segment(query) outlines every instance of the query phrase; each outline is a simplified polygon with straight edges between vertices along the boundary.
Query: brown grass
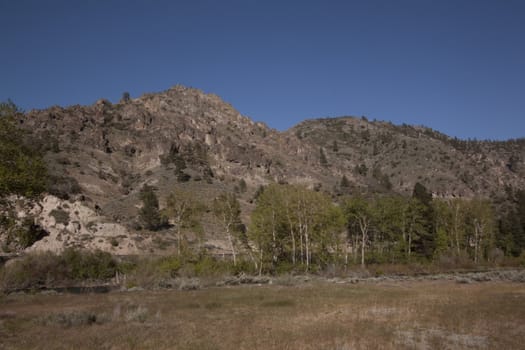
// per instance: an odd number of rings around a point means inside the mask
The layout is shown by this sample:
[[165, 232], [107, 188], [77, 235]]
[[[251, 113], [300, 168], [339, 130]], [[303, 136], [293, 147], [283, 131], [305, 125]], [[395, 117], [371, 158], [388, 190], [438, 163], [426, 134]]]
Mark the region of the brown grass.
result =
[[6, 349], [342, 349], [519, 349], [525, 344], [525, 285], [496, 282], [468, 284], [441, 281], [437, 282], [416, 282], [345, 285], [314, 283], [291, 287], [281, 286], [253, 286], [214, 288], [192, 291], [154, 291], [77, 295], [19, 295], [5, 296], [0, 299], [0, 348]]

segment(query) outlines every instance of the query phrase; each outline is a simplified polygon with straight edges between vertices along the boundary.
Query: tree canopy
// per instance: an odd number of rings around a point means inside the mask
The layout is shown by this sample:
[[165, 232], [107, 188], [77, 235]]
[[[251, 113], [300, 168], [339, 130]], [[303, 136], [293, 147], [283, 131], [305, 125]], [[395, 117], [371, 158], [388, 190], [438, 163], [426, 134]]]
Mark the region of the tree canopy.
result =
[[28, 146], [27, 134], [17, 127], [16, 119], [24, 116], [16, 105], [10, 101], [4, 103], [0, 103], [0, 198], [12, 194], [33, 197], [46, 190], [46, 178], [47, 170], [41, 154], [37, 151]]

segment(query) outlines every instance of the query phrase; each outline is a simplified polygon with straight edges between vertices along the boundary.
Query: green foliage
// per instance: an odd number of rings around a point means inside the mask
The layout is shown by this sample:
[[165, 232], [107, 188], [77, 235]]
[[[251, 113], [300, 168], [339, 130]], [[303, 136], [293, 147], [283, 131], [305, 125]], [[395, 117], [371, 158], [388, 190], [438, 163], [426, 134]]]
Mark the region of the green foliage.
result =
[[33, 245], [37, 241], [48, 235], [48, 233], [39, 226], [35, 224], [33, 218], [27, 217], [20, 221], [16, 219], [14, 213], [8, 211], [5, 215], [0, 216], [0, 229], [7, 234], [2, 247], [4, 251], [9, 252], [12, 250], [24, 249]]
[[227, 273], [228, 269], [225, 263], [221, 262], [214, 258], [208, 255], [201, 255], [199, 259], [194, 263], [194, 269], [195, 275], [200, 276], [215, 276]]
[[354, 249], [360, 248], [361, 254], [361, 265], [365, 266], [365, 252], [370, 243], [370, 236], [371, 230], [376, 214], [375, 202], [367, 200], [359, 196], [348, 199], [344, 204], [344, 212], [347, 222], [347, 226], [348, 236], [353, 243]]
[[525, 190], [519, 190], [516, 195], [516, 220], [515, 228], [513, 232], [513, 240], [516, 253], [522, 254], [525, 250]]
[[332, 146], [332, 151], [336, 153], [339, 151], [339, 147], [337, 141], [338, 140], [334, 140]]
[[157, 196], [154, 191], [153, 187], [146, 185], [142, 188], [140, 194], [140, 198], [143, 203], [143, 205], [139, 212], [139, 216], [145, 228], [155, 231], [165, 227], [167, 223], [165, 218], [161, 216], [159, 209], [159, 204]]
[[313, 264], [325, 265], [331, 263], [340, 252], [338, 248], [343, 220], [339, 207], [334, 206], [330, 199], [326, 194], [309, 190], [299, 186], [271, 184], [258, 196], [256, 208], [252, 213], [251, 225], [248, 231], [249, 237], [256, 246], [259, 272], [274, 272], [282, 270], [283, 266], [291, 265], [296, 267], [301, 266], [309, 270]]
[[424, 220], [423, 223], [425, 229], [422, 231], [415, 243], [415, 251], [420, 254], [428, 258], [432, 257], [435, 249], [434, 234], [434, 214], [432, 204], [432, 193], [427, 190], [425, 186], [418, 182], [414, 185], [413, 194], [413, 198], [421, 203], [423, 207], [422, 215]]
[[188, 174], [184, 172], [180, 171], [181, 172], [177, 172], [177, 180], [180, 182], [188, 182], [191, 178], [192, 177]]
[[422, 183], [417, 182], [414, 187], [413, 192], [413, 197], [418, 200], [424, 205], [429, 205], [432, 201], [432, 195]]
[[199, 220], [200, 214], [205, 210], [205, 206], [197, 200], [191, 192], [175, 189], [170, 194], [167, 199], [167, 203], [166, 212], [167, 216], [171, 218], [176, 227], [178, 246], [178, 253], [181, 254], [186, 241], [186, 238], [184, 234], [184, 229], [190, 228], [195, 232], [200, 233], [202, 230], [201, 224]]
[[362, 266], [366, 263], [406, 262], [416, 257], [418, 252], [414, 252], [418, 240], [425, 231], [423, 214], [424, 208], [418, 200], [397, 196], [387, 196], [368, 199], [358, 196], [350, 197], [344, 204], [343, 208], [347, 219], [348, 237], [354, 251], [354, 262], [359, 256]]
[[183, 255], [169, 256], [157, 258], [143, 258], [139, 259], [135, 258], [128, 262], [120, 264], [120, 270], [126, 274], [128, 283], [128, 287], [138, 286], [149, 287], [155, 287], [172, 284], [174, 279], [179, 278], [204, 277], [216, 277], [255, 273], [253, 265], [250, 261], [243, 259], [238, 259], [236, 266], [229, 260], [220, 259], [209, 255], [204, 251], [196, 252], [187, 251]]
[[[505, 240], [501, 234], [499, 240], [496, 236], [497, 227], [495, 214], [491, 204], [487, 200], [483, 200], [475, 198], [470, 200], [458, 199], [440, 200], [434, 199], [432, 203], [434, 218], [434, 226], [436, 230], [435, 244], [436, 248], [435, 257], [442, 256], [446, 251], [446, 256], [451, 257], [461, 257], [470, 256], [476, 262], [489, 259], [490, 252], [497, 246], [510, 252], [512, 246], [512, 242], [504, 243]], [[500, 226], [500, 231], [505, 231], [506, 227]]]
[[71, 177], [64, 176], [58, 175], [47, 175], [46, 188], [47, 192], [57, 197], [65, 200], [69, 199], [70, 195], [75, 194], [81, 193], [81, 188], [77, 180]]
[[36, 242], [49, 234], [39, 226], [35, 225], [32, 218], [25, 218], [20, 225], [15, 228], [9, 235], [8, 240], [12, 240], [16, 242], [18, 246], [22, 248], [26, 248], [32, 246]]
[[376, 166], [373, 170], [372, 174], [373, 178], [377, 180], [379, 184], [385, 188], [386, 190], [390, 190], [392, 189], [392, 185], [390, 181], [390, 179], [388, 175], [382, 173], [380, 168]]
[[321, 146], [319, 153], [319, 161], [321, 166], [323, 167], [327, 167], [328, 165], [328, 161], [324, 152], [323, 148]]
[[468, 239], [471, 247], [470, 252], [473, 258], [476, 263], [484, 258], [488, 256], [488, 251], [493, 245], [494, 240], [495, 222], [494, 214], [491, 204], [486, 200], [476, 198], [469, 201], [467, 208], [466, 224], [468, 229]]
[[47, 170], [41, 155], [38, 151], [28, 146], [24, 136], [26, 136], [16, 125], [15, 119], [21, 116], [20, 110], [10, 101], [6, 103], [0, 103], [0, 197], [6, 196], [10, 194], [16, 194], [31, 197], [38, 195], [46, 189], [46, 178]]
[[219, 221], [228, 239], [233, 256], [233, 262], [235, 266], [237, 262], [236, 254], [236, 248], [238, 241], [246, 243], [245, 237], [244, 236], [245, 230], [240, 217], [241, 212], [240, 205], [234, 193], [224, 192], [213, 200], [213, 211], [215, 216]]
[[74, 280], [100, 280], [113, 278], [117, 270], [117, 263], [109, 253], [98, 251], [91, 252], [72, 249], [67, 249], [60, 255], [60, 262], [68, 267], [68, 276]]
[[240, 205], [234, 193], [224, 192], [214, 199], [213, 204], [213, 211], [216, 217], [222, 221], [224, 225], [228, 227], [229, 230], [238, 231], [240, 227], [241, 222], [240, 215], [241, 212]]
[[183, 260], [179, 257], [175, 257], [171, 256], [173, 257], [165, 257], [160, 259], [158, 263], [158, 268], [161, 273], [163, 273], [167, 274], [171, 276], [176, 276], [179, 270], [183, 265], [184, 264]]
[[130, 93], [126, 91], [122, 94], [121, 103], [125, 103], [129, 102], [131, 98], [130, 97]]
[[239, 190], [241, 193], [245, 193], [247, 190], [247, 185], [245, 180], [244, 179], [240, 179], [239, 182]]
[[444, 252], [448, 250], [448, 238], [445, 229], [441, 227], [437, 229], [435, 242], [436, 246], [434, 253], [435, 256], [441, 256]]
[[340, 182], [340, 187], [343, 188], [348, 188], [350, 185], [349, 181], [345, 175], [343, 175]]
[[66, 211], [62, 209], [54, 209], [50, 212], [50, 216], [54, 217], [56, 223], [66, 225], [68, 225], [70, 218], [69, 213]]
[[109, 253], [98, 251], [93, 252], [70, 249], [65, 250], [62, 254], [56, 254], [49, 252], [28, 254], [4, 268], [0, 277], [0, 286], [5, 290], [35, 288], [46, 287], [69, 284], [75, 282], [87, 280], [106, 280], [113, 277], [118, 269], [118, 264]]

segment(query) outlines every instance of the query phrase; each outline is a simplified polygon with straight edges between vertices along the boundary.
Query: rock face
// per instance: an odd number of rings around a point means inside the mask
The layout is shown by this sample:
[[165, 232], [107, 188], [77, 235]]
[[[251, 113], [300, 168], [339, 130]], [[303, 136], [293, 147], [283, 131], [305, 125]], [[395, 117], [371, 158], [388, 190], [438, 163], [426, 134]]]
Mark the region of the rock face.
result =
[[122, 225], [108, 221], [105, 217], [99, 215], [92, 209], [84, 205], [79, 201], [63, 200], [48, 194], [36, 203], [23, 198], [11, 197], [10, 201], [18, 220], [29, 218], [39, 225], [39, 229], [46, 233], [42, 238], [29, 247], [26, 251], [50, 251], [59, 252], [66, 248], [85, 248], [94, 250], [98, 249], [122, 255], [138, 254], [139, 250], [136, 241], [132, 239], [133, 235]]
[[[191, 192], [206, 205], [222, 191], [238, 191], [245, 221], [253, 206], [251, 202], [258, 187], [272, 182], [300, 183], [315, 189], [330, 192], [336, 196], [363, 190], [410, 194], [416, 182], [421, 182], [437, 196], [483, 196], [498, 197], [510, 188], [525, 189], [525, 143], [523, 139], [504, 142], [459, 141], [423, 127], [400, 126], [350, 117], [306, 121], [285, 132], [279, 132], [247, 118], [216, 96], [194, 89], [177, 86], [164, 92], [124, 100], [115, 105], [103, 99], [91, 106], [54, 107], [27, 113], [20, 126], [31, 131], [47, 152], [45, 157], [52, 178], [51, 194], [40, 202], [41, 211], [33, 216], [50, 234], [29, 249], [59, 249], [69, 245], [97, 248], [123, 254], [134, 254], [138, 252], [169, 252], [174, 241], [173, 228], [159, 234], [136, 230], [135, 224], [140, 206], [139, 191], [146, 184], [154, 186], [162, 209], [171, 190], [178, 187]], [[217, 253], [229, 253], [221, 242], [225, 238], [209, 209], [202, 214], [203, 234], [189, 239]], [[65, 210], [70, 218], [67, 224], [54, 222], [52, 210]]]

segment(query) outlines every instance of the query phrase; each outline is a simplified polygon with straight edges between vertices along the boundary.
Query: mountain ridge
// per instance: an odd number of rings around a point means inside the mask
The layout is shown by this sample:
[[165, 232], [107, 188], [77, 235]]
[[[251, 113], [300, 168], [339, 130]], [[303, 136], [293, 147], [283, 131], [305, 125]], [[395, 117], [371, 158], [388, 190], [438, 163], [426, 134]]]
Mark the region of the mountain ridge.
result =
[[[124, 247], [112, 245], [111, 224], [119, 225], [118, 231], [134, 251], [162, 250], [162, 246], [172, 246], [171, 240], [151, 236], [138, 229], [137, 217], [140, 206], [140, 191], [146, 185], [154, 187], [158, 195], [161, 209], [165, 207], [168, 194], [177, 188], [193, 193], [197, 199], [206, 202], [223, 192], [236, 192], [241, 203], [243, 221], [247, 223], [259, 187], [274, 183], [302, 184], [313, 190], [329, 193], [333, 198], [358, 193], [370, 193], [410, 195], [416, 183], [424, 184], [437, 198], [462, 198], [485, 197], [497, 202], [506, 202], [509, 192], [525, 188], [525, 139], [503, 141], [483, 141], [459, 140], [422, 126], [397, 125], [382, 121], [370, 121], [365, 117], [321, 118], [306, 120], [285, 131], [279, 131], [243, 115], [215, 94], [206, 94], [196, 89], [177, 86], [160, 93], [148, 93], [133, 99], [126, 96], [115, 105], [102, 98], [90, 106], [53, 107], [46, 109], [28, 111], [19, 121], [19, 126], [31, 133], [38, 146], [45, 151], [45, 159], [53, 182], [50, 193], [61, 200], [46, 199], [64, 211], [68, 201], [91, 209], [85, 220], [70, 212], [81, 227], [76, 230], [44, 218], [40, 219], [46, 230], [55, 232], [53, 243], [46, 246], [87, 245], [97, 239], [105, 241], [99, 248], [119, 252]], [[210, 249], [224, 253], [227, 249], [211, 213], [203, 213], [205, 242], [214, 242]], [[90, 229], [98, 224], [98, 236], [107, 231], [107, 236], [100, 238]], [[57, 241], [64, 236], [66, 231], [70, 241]], [[53, 210], [46, 207], [46, 214]], [[37, 242], [44, 248], [46, 244]]]

